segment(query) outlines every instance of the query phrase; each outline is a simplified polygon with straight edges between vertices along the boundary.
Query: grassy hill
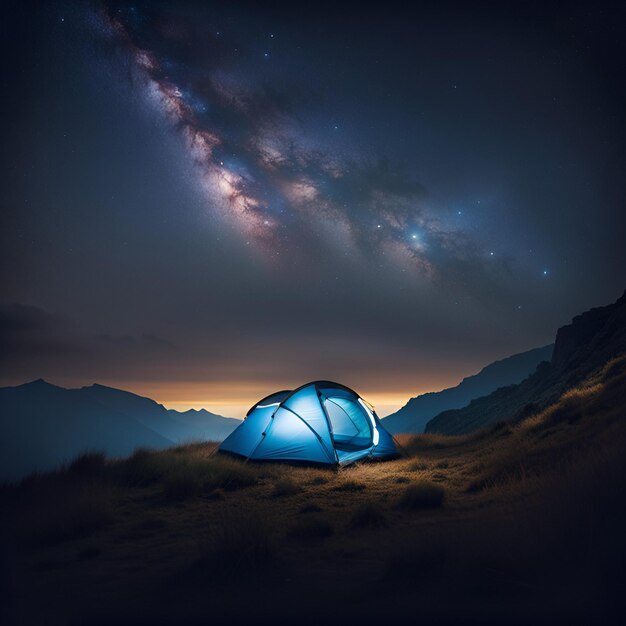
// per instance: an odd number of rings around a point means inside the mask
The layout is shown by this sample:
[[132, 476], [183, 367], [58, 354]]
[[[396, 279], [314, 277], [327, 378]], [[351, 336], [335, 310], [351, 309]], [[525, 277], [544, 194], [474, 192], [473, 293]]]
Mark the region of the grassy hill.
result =
[[550, 406], [515, 425], [499, 424], [473, 434], [451, 437], [434, 434], [401, 437], [405, 456], [393, 462], [362, 464], [335, 472], [317, 468], [245, 463], [214, 453], [214, 444], [198, 444], [157, 451], [139, 451], [125, 460], [107, 461], [98, 454], [84, 455], [60, 471], [32, 476], [2, 490], [2, 623], [234, 623], [443, 622], [588, 623], [611, 619], [623, 596], [626, 513], [624, 499], [626, 476], [626, 354], [608, 361]]

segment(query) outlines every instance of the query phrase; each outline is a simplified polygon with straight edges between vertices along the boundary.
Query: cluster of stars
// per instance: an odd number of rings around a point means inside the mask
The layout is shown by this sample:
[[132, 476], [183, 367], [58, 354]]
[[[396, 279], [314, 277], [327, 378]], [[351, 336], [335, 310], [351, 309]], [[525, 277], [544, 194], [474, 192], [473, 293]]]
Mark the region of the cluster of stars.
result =
[[[349, 204], [324, 192], [325, 175], [337, 190], [348, 167], [338, 158], [308, 147], [309, 139], [299, 143], [299, 137], [284, 135], [283, 122], [288, 127], [294, 123], [281, 112], [276, 115], [281, 124], [272, 118], [256, 120], [245, 142], [232, 138], [223, 128], [220, 132], [206, 127], [211, 123], [206, 112], [229, 107], [229, 114], [241, 115], [247, 123], [248, 108], [254, 103], [255, 92], [240, 86], [235, 77], [228, 76], [201, 86], [203, 95], [191, 85], [181, 89], [168, 74], [171, 69], [158, 59], [156, 53], [137, 47], [120, 19], [108, 16], [111, 32], [127, 47], [144, 78], [147, 92], [179, 129], [197, 166], [202, 188], [214, 209], [240, 227], [245, 246], [254, 243], [276, 251], [279, 242], [286, 238], [286, 229], [303, 222], [309, 232], [316, 219], [323, 224], [317, 239], [330, 221], [349, 237], [367, 238], [369, 244], [378, 246], [381, 254], [389, 253], [388, 258], [411, 258], [420, 272], [432, 274], [434, 266], [428, 257], [441, 250], [452, 257], [456, 254], [457, 232], [439, 221], [433, 229], [431, 214], [423, 220], [423, 211], [409, 196], [404, 200], [410, 208], [402, 217], [395, 216], [394, 209], [381, 211], [373, 209], [375, 230], [381, 233], [375, 238]], [[260, 52], [266, 60], [271, 56], [270, 46]], [[453, 211], [459, 217], [466, 214], [463, 208]], [[495, 251], [488, 249], [487, 258], [497, 257]], [[339, 131], [339, 124], [331, 121], [332, 131]], [[316, 176], [309, 176], [307, 168], [318, 171]], [[481, 199], [473, 199], [473, 205], [481, 205]], [[269, 40], [275, 40], [275, 33], [268, 33]], [[206, 97], [214, 98], [207, 107]], [[222, 30], [217, 30], [216, 37], [222, 37]], [[548, 270], [543, 269], [543, 277], [548, 277]]]

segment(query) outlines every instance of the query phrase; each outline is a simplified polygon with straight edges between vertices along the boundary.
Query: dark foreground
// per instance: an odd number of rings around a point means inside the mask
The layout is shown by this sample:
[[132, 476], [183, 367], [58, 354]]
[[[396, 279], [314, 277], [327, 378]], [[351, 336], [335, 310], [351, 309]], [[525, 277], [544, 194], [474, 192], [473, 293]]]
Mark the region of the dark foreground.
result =
[[310, 468], [247, 464], [212, 453], [213, 444], [197, 444], [161, 452], [141, 451], [124, 461], [106, 462], [98, 454], [86, 455], [58, 473], [30, 477], [18, 486], [2, 488], [1, 623], [17, 624], [258, 623], [616, 623], [622, 621], [626, 575], [626, 414], [626, 359], [616, 359], [579, 387], [567, 393], [557, 405], [514, 426], [500, 424], [491, 430], [456, 438], [428, 435], [401, 439], [407, 456], [393, 462], [359, 465], [336, 472]]

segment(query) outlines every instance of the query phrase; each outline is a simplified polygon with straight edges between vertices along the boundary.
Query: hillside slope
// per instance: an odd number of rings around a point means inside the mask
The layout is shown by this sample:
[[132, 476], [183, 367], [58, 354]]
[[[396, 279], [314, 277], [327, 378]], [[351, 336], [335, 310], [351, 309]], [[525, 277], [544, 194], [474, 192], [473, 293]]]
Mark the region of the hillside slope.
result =
[[501, 387], [520, 382], [535, 371], [540, 362], [551, 360], [554, 345], [552, 344], [511, 356], [491, 363], [474, 375], [464, 378], [459, 385], [436, 392], [426, 393], [410, 399], [407, 404], [396, 412], [384, 418], [383, 425], [392, 433], [419, 433], [423, 432], [429, 420], [443, 411], [464, 407], [473, 399], [486, 395]]
[[[14, 624], [229, 624], [294, 624], [344, 623], [383, 624], [605, 624], [622, 623], [625, 554], [626, 422], [625, 418], [626, 356], [608, 362], [551, 406], [516, 425], [503, 425], [456, 438], [430, 434], [401, 437], [405, 457], [384, 463], [362, 463], [338, 472], [315, 467], [246, 463], [214, 453], [214, 444], [197, 444], [171, 449], [136, 453], [131, 458], [108, 461], [97, 455], [82, 457], [64, 471], [35, 476], [18, 485], [0, 488], [0, 550], [8, 575], [0, 589], [0, 618], [8, 614]], [[363, 589], [375, 589], [374, 601], [363, 602]]]
[[460, 434], [470, 432], [500, 421], [517, 421], [547, 406], [558, 399], [566, 390], [576, 385], [588, 375], [606, 363], [609, 359], [626, 351], [626, 291], [615, 303], [592, 309], [574, 318], [571, 323], [558, 330], [551, 361], [540, 365], [535, 373], [519, 384], [499, 389], [489, 395], [473, 400], [467, 407], [443, 412], [432, 419], [426, 426], [426, 432], [446, 434]]

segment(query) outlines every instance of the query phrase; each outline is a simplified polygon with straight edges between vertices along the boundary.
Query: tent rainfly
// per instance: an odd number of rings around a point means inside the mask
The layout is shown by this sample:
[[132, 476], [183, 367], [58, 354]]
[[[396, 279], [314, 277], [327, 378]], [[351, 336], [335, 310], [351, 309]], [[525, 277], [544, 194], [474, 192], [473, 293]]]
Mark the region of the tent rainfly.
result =
[[223, 441], [218, 450], [254, 460], [304, 462], [328, 465], [345, 465], [365, 458], [382, 459], [398, 456], [393, 438], [382, 425], [372, 406], [350, 389], [337, 383], [326, 381], [316, 381], [304, 385], [293, 391], [280, 391], [262, 399], [249, 410], [242, 424]]

